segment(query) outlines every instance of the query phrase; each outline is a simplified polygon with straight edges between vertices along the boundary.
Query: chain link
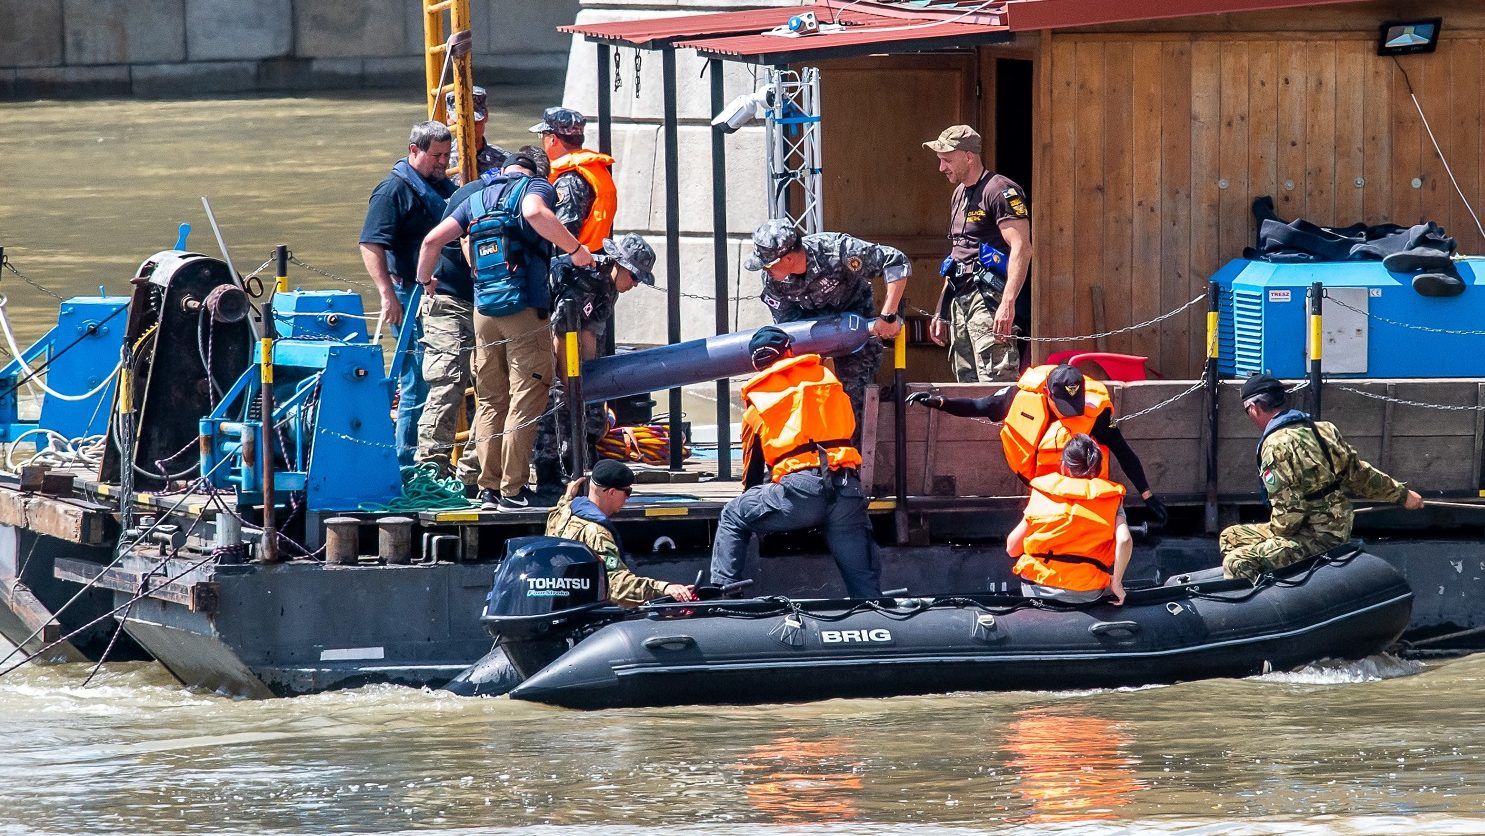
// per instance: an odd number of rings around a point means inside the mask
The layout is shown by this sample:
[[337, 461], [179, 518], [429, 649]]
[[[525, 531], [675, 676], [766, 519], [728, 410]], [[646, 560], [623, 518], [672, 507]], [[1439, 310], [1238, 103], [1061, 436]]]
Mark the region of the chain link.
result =
[[[679, 295], [684, 298], [707, 301], [716, 301], [717, 297], [701, 294], [697, 294], [682, 292]], [[741, 295], [743, 296], [727, 297], [729, 302], [738, 302], [758, 299], [758, 295]], [[668, 293], [668, 288], [656, 285], [641, 285], [652, 290], [663, 293]]]
[[1415, 401], [1378, 394], [1332, 382], [1330, 385], [1338, 389], [1370, 399], [1421, 408], [1446, 411], [1467, 412], [1485, 412], [1485, 405], [1448, 405]]
[[1124, 423], [1162, 409], [1186, 397], [1202, 388], [1207, 383], [1205, 371], [1202, 376], [1186, 389], [1179, 393], [1165, 400], [1139, 411], [1114, 419], [1111, 423], [1116, 427]]
[[1341, 307], [1371, 319], [1397, 327], [1424, 332], [1438, 334], [1464, 336], [1485, 336], [1485, 330], [1452, 330], [1397, 321], [1359, 309], [1327, 293], [1325, 298]]
[[291, 252], [287, 258], [291, 263], [307, 271], [335, 281], [377, 290], [375, 283], [365, 280], [354, 279], [333, 273], [306, 263]]
[[274, 263], [275, 259], [270, 258], [261, 264], [261, 265], [251, 272], [243, 276], [242, 281], [243, 279], [244, 284], [250, 279], [257, 277], [265, 270]]
[[[1177, 308], [1145, 321], [1102, 332], [1073, 336], [1018, 336], [1017, 339], [1033, 343], [1054, 343], [1087, 341], [1110, 337], [1150, 327], [1184, 312], [1205, 299], [1207, 295], [1203, 293]], [[908, 305], [912, 310], [921, 315], [933, 317], [937, 314], [914, 305]]]
[[[564, 407], [560, 401], [541, 413], [506, 430], [493, 434], [490, 438], [499, 438], [532, 426]], [[321, 434], [331, 436], [360, 445], [376, 448], [396, 450], [396, 445], [352, 436], [337, 431], [321, 429]], [[427, 450], [433, 452], [447, 452], [456, 447], [465, 447], [475, 444], [481, 440], [472, 433], [466, 442], [452, 442], [429, 445], [425, 447], [420, 445], [418, 450]]]
[[60, 295], [27, 276], [14, 266], [10, 259], [6, 256], [0, 263], [27, 284], [40, 291], [60, 301], [65, 301], [64, 297]]

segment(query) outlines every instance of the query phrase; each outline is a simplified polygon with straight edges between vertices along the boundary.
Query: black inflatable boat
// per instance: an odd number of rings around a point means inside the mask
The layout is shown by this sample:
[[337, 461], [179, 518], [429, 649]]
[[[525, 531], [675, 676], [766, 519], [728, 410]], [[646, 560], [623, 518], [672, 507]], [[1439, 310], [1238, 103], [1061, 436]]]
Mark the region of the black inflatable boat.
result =
[[1360, 658], [1383, 650], [1399, 637], [1409, 621], [1413, 594], [1403, 577], [1385, 562], [1353, 544], [1303, 562], [1256, 583], [1191, 576], [1174, 578], [1164, 586], [1130, 591], [1124, 607], [1105, 603], [1072, 607], [1001, 595], [906, 597], [866, 601], [759, 599], [650, 604], [627, 612], [607, 605], [603, 565], [580, 543], [536, 536], [513, 541], [495, 580], [482, 621], [497, 641], [496, 650], [449, 685], [459, 693], [509, 693], [512, 698], [583, 709], [709, 703], [733, 704], [986, 690], [1048, 690], [1146, 685], [1214, 677], [1239, 677], [1295, 667], [1324, 658]]

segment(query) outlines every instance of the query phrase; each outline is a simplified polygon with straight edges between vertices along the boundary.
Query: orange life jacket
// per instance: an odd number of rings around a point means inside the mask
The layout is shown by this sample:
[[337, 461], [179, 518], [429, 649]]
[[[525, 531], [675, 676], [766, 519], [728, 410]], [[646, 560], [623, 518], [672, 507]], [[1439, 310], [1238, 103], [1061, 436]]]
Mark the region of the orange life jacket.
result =
[[[1046, 392], [1047, 378], [1056, 365], [1043, 365], [1028, 369], [1017, 382], [1017, 391], [1009, 408], [1000, 436], [1008, 467], [1027, 483], [1039, 476], [1059, 472], [1063, 448], [1074, 435], [1090, 433], [1100, 412], [1111, 407], [1108, 391], [1102, 382], [1085, 377], [1085, 405], [1082, 415], [1067, 417], [1056, 416], [1052, 409]], [[1109, 450], [1100, 444], [1103, 459], [1100, 476], [1107, 479], [1109, 471]]]
[[744, 438], [749, 439], [756, 433], [773, 482], [800, 470], [818, 468], [820, 464], [817, 446], [825, 448], [829, 469], [858, 468], [862, 458], [850, 440], [856, 427], [851, 403], [835, 375], [823, 365], [820, 355], [805, 354], [783, 359], [770, 366], [744, 385], [741, 391], [746, 410], [744, 417]]
[[1029, 582], [1077, 592], [1101, 590], [1110, 583], [1115, 556], [1115, 532], [1124, 494], [1123, 486], [1101, 478], [1080, 479], [1058, 473], [1036, 477], [1031, 482], [1031, 496], [1024, 514], [1027, 526], [1023, 544], [1024, 552], [1013, 566], [1013, 572]]
[[597, 252], [601, 249], [604, 239], [612, 236], [614, 216], [617, 208], [617, 190], [610, 171], [615, 161], [611, 156], [586, 149], [579, 149], [552, 161], [549, 179], [554, 184], [560, 175], [575, 170], [594, 190], [595, 200], [588, 215], [575, 237], [592, 252]]

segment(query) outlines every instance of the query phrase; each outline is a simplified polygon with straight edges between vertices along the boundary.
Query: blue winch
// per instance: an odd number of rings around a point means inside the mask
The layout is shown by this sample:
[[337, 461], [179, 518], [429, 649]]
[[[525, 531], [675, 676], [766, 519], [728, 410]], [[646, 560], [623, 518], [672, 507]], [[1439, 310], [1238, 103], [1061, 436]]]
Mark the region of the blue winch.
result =
[[[279, 338], [272, 343], [270, 376], [274, 399], [272, 443], [275, 451], [274, 490], [304, 493], [307, 507], [314, 511], [354, 510], [363, 504], [387, 502], [401, 495], [402, 483], [396, 454], [390, 409], [393, 384], [386, 375], [381, 347], [367, 342], [359, 295], [335, 292], [282, 292], [274, 295], [274, 322]], [[260, 400], [264, 377], [261, 344], [254, 350], [253, 364], [239, 378], [208, 417], [201, 420], [202, 450], [201, 471], [215, 488], [236, 489], [240, 505], [261, 504], [263, 491], [260, 449], [264, 439]]]
[[[68, 439], [102, 434], [107, 427], [125, 331], [124, 316], [129, 297], [101, 296], [69, 298], [60, 304], [57, 325], [0, 370], [0, 441], [9, 442], [38, 428], [53, 431]], [[44, 381], [40, 416], [36, 422], [22, 422], [19, 416], [19, 391], [25, 384]]]

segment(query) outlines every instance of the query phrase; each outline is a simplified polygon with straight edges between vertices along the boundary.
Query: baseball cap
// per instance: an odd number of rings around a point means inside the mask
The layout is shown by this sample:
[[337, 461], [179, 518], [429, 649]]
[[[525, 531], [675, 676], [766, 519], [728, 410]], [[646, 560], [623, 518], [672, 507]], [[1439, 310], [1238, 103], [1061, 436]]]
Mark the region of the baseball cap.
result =
[[935, 152], [945, 152], [961, 150], [979, 154], [982, 150], [982, 140], [981, 135], [968, 125], [954, 125], [944, 130], [936, 140], [922, 143], [924, 147]]
[[793, 347], [793, 338], [786, 332], [777, 326], [770, 325], [759, 328], [753, 335], [748, 344], [752, 364], [755, 369], [761, 370], [771, 365], [785, 355]]
[[1062, 417], [1070, 417], [1083, 414], [1085, 407], [1085, 381], [1083, 373], [1075, 367], [1064, 364], [1056, 367], [1049, 375], [1047, 381], [1047, 392], [1055, 411]]
[[592, 468], [589, 477], [594, 485], [605, 488], [625, 488], [633, 485], [635, 478], [633, 470], [623, 463], [612, 459], [600, 459]]
[[[485, 88], [478, 86], [473, 86], [472, 91], [474, 122], [481, 122], [487, 119], [487, 96]], [[447, 92], [445, 98], [448, 121], [452, 124], [456, 119], [456, 105], [455, 94], [452, 90]]]
[[755, 252], [745, 262], [744, 268], [750, 272], [765, 269], [799, 246], [801, 237], [791, 222], [785, 219], [772, 219], [765, 222], [756, 229], [752, 236]]
[[554, 106], [546, 109], [543, 113], [541, 122], [531, 127], [529, 131], [533, 133], [545, 133], [550, 132], [562, 136], [583, 136], [587, 118], [577, 111], [559, 106]]
[[546, 154], [539, 148], [532, 146], [525, 146], [517, 151], [509, 154], [502, 164], [502, 169], [514, 165], [519, 165], [533, 171], [536, 176], [545, 179], [550, 175], [550, 161]]
[[633, 275], [636, 281], [653, 286], [655, 279], [652, 271], [656, 260], [656, 254], [650, 245], [637, 233], [628, 233], [617, 239], [603, 239], [602, 249], [610, 256]]
[[1287, 395], [1287, 389], [1281, 381], [1269, 375], [1254, 373], [1244, 383], [1241, 390], [1241, 398], [1243, 405], [1247, 406], [1252, 399], [1260, 395], [1269, 394], [1278, 395], [1281, 399]]

